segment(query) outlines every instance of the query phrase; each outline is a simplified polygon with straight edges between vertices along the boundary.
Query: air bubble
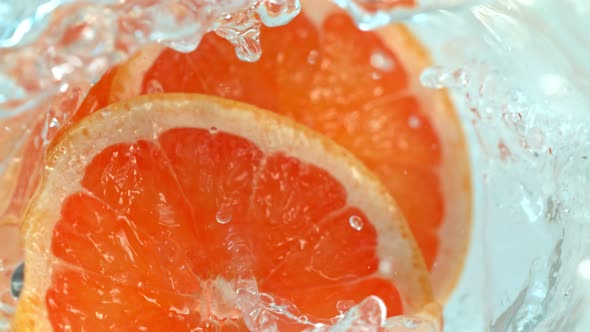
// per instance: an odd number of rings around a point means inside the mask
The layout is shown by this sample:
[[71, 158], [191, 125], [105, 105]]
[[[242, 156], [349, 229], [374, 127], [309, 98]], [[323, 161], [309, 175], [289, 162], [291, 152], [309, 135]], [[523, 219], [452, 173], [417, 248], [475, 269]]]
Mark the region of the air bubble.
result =
[[231, 222], [233, 216], [230, 208], [222, 208], [224, 209], [220, 209], [216, 214], [216, 221], [220, 224], [226, 224], [230, 222]]
[[361, 231], [363, 229], [364, 223], [363, 219], [360, 217], [356, 215], [354, 215], [349, 217], [349, 223], [351, 227], [357, 231]]
[[219, 131], [217, 127], [213, 126], [208, 129], [208, 130], [210, 134], [214, 135], [218, 133]]

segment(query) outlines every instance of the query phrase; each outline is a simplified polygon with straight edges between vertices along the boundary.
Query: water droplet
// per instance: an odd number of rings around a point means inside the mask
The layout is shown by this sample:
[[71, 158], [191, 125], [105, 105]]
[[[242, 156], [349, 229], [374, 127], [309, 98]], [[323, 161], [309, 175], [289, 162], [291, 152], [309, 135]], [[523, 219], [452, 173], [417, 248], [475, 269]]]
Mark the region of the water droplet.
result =
[[360, 231], [363, 229], [364, 223], [363, 219], [360, 217], [356, 215], [353, 215], [349, 217], [349, 223], [352, 228], [358, 231]]
[[24, 263], [22, 263], [18, 265], [18, 266], [13, 272], [11, 276], [10, 283], [11, 283], [10, 287], [12, 296], [16, 298], [18, 298], [19, 297], [22, 290], [24, 278]]
[[257, 11], [261, 21], [268, 27], [274, 27], [284, 25], [288, 23], [299, 14], [301, 7], [300, 0], [265, 0], [258, 6]]
[[219, 131], [217, 127], [213, 126], [211, 127], [210, 127], [208, 131], [209, 131], [210, 134], [214, 135], [218, 133]]
[[386, 260], [381, 260], [378, 268], [380, 274], [388, 276], [393, 274], [393, 269], [392, 264], [390, 261]]
[[512, 122], [517, 123], [522, 119], [522, 114], [518, 112], [512, 112], [514, 113], [509, 113], [509, 117]]
[[394, 60], [390, 57], [384, 53], [380, 51], [376, 51], [371, 54], [370, 61], [371, 65], [375, 68], [381, 71], [388, 72], [392, 71], [394, 69], [395, 65]]
[[252, 14], [248, 12], [241, 15], [231, 16], [227, 17], [223, 23], [223, 27], [215, 30], [216, 34], [228, 40], [233, 46], [237, 57], [241, 60], [247, 62], [254, 62], [258, 61], [262, 53], [260, 42], [260, 23]]
[[243, 35], [235, 40], [232, 44], [234, 45], [236, 54], [239, 59], [246, 62], [254, 62], [258, 61], [261, 56], [262, 51], [259, 39], [259, 32], [258, 28], [249, 30]]
[[411, 128], [416, 129], [420, 127], [421, 126], [421, 122], [420, 118], [414, 115], [411, 115], [408, 119], [408, 126]]
[[216, 221], [220, 224], [225, 224], [229, 223], [232, 219], [233, 216], [232, 215], [231, 208], [221, 208], [216, 214]]
[[341, 315], [344, 314], [350, 310], [356, 303], [352, 300], [339, 300], [336, 304], [336, 308], [337, 310]]
[[58, 119], [54, 117], [52, 117], [50, 122], [49, 124], [49, 128], [58, 128], [60, 127], [60, 123]]
[[313, 51], [310, 51], [307, 58], [307, 62], [310, 64], [314, 64], [316, 63], [319, 56], [319, 52], [315, 50], [311, 50]]
[[163, 86], [161, 84], [158, 80], [150, 80], [146, 83], [147, 85], [146, 89], [149, 94], [157, 93], [162, 93], [164, 90]]
[[302, 315], [297, 318], [297, 322], [303, 324], [309, 324], [309, 319], [306, 315]]

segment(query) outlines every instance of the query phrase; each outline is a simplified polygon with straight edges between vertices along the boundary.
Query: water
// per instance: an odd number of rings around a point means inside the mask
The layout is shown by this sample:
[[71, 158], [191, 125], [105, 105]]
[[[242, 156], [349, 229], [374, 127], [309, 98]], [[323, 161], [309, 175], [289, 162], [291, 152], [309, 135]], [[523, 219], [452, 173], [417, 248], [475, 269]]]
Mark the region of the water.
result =
[[[535, 1], [496, 1], [468, 9], [415, 16], [410, 24], [432, 47], [438, 65], [422, 73], [421, 82], [431, 88], [449, 88], [463, 109], [462, 118], [472, 140], [472, 162], [475, 170], [477, 193], [476, 221], [472, 246], [465, 273], [446, 310], [447, 328], [452, 331], [586, 331], [589, 327], [580, 313], [588, 310], [588, 284], [579, 267], [589, 255], [588, 237], [590, 216], [587, 204], [589, 175], [585, 158], [590, 150], [588, 82], [585, 74], [590, 68], [585, 60], [584, 42], [590, 6], [584, 1], [568, 1], [558, 2], [539, 0]], [[555, 25], [555, 20], [568, 22], [562, 26]]]
[[[469, 135], [477, 196], [472, 244], [465, 272], [445, 311], [445, 331], [537, 331], [588, 331], [590, 324], [585, 314], [590, 308], [590, 210], [589, 206], [590, 108], [590, 66], [583, 45], [590, 45], [586, 32], [590, 30], [590, 5], [584, 0], [419, 1], [421, 11], [394, 8], [395, 1], [381, 1], [378, 7], [364, 0], [334, 0], [349, 11], [361, 28], [370, 29], [402, 19], [425, 41], [432, 51], [436, 65], [422, 73], [421, 84], [434, 89], [449, 88], [461, 112], [461, 118]], [[194, 50], [204, 32], [214, 30], [234, 46], [237, 56], [246, 61], [257, 61], [261, 51], [258, 38], [260, 24], [275, 26], [288, 23], [300, 10], [300, 1], [273, 0], [263, 1], [161, 1], [156, 4], [139, 1], [96, 0], [92, 6], [54, 0], [33, 0], [0, 3], [0, 141], [0, 188], [6, 188], [19, 163], [19, 150], [33, 129], [21, 123], [33, 123], [41, 114], [46, 120], [38, 144], [41, 149], [49, 132], [60, 127], [68, 115], [60, 113], [60, 107], [43, 107], [55, 91], [66, 91], [65, 97], [53, 103], [78, 103], [86, 88], [113, 64], [121, 61], [143, 44], [156, 41], [184, 52]], [[342, 331], [352, 326], [370, 331], [380, 327], [390, 331], [438, 331], [432, 322], [420, 317], [400, 317], [384, 320], [386, 309], [379, 298], [369, 298], [358, 304], [345, 299], [338, 303], [341, 315], [332, 322], [316, 322], [310, 318], [302, 319], [290, 305], [258, 292], [253, 278], [246, 277], [231, 286], [248, 325], [252, 329], [277, 329], [277, 320], [299, 321], [314, 331]], [[3, 250], [0, 259], [0, 318], [10, 316], [15, 300], [10, 293], [10, 277], [20, 262], [14, 258], [22, 254]], [[395, 63], [376, 52], [371, 59], [376, 72], [392, 70]], [[0, 210], [4, 210], [12, 192], [0, 189]], [[348, 221], [353, 230], [362, 230], [363, 222], [351, 217]], [[232, 219], [223, 211], [216, 222], [227, 223]], [[421, 126], [418, 119], [409, 119], [411, 126]], [[160, 82], [152, 82], [155, 93]], [[311, 53], [308, 62], [316, 61]], [[391, 271], [391, 266], [379, 267]], [[237, 267], [248, 264], [236, 262]]]
[[20, 263], [18, 266], [12, 273], [10, 281], [11, 285], [10, 287], [11, 293], [14, 298], [18, 298], [20, 295], [23, 286], [24, 276], [24, 264]]
[[221, 208], [216, 214], [216, 221], [220, 224], [225, 224], [229, 223], [232, 219], [233, 215], [232, 214], [231, 208]]
[[347, 10], [355, 20], [360, 28], [364, 30], [372, 30], [400, 20], [406, 19], [416, 14], [421, 13], [428, 12], [439, 9], [455, 9], [464, 6], [471, 6], [477, 3], [483, 3], [488, 0], [416, 0], [417, 6], [413, 7], [408, 6], [401, 1], [395, 0], [382, 0], [378, 1], [366, 0], [334, 0], [340, 7]]
[[349, 224], [353, 229], [357, 231], [361, 231], [364, 225], [364, 222], [362, 218], [356, 215], [354, 215], [349, 217]]
[[40, 104], [64, 84], [78, 82], [93, 82], [111, 66], [125, 59], [141, 45], [158, 42], [180, 51], [187, 52], [195, 49], [204, 33], [213, 30], [233, 44], [238, 57], [245, 61], [257, 61], [261, 54], [259, 35], [260, 25], [277, 26], [286, 24], [299, 13], [301, 6], [299, 0], [255, 0], [215, 1], [205, 0], [183, 1], [166, 0], [154, 2], [137, 0], [123, 1], [106, 0], [96, 1], [92, 5], [73, 3], [68, 0], [36, 0], [32, 1], [14, 1], [0, 4], [0, 82], [0, 117], [13, 116], [27, 111], [31, 106]]

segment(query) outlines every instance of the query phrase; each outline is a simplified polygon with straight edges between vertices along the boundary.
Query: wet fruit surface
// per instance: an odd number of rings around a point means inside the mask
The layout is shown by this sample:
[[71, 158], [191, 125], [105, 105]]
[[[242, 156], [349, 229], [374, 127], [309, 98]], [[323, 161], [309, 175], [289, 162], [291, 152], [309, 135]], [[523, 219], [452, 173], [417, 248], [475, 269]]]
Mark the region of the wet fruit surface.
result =
[[[340, 314], [344, 302], [350, 307], [372, 296], [383, 302], [389, 316], [418, 310], [432, 301], [425, 267], [403, 219], [385, 190], [343, 150], [309, 131], [302, 131], [256, 110], [223, 110], [229, 103], [188, 95], [167, 96], [161, 95], [88, 117], [64, 133], [50, 152], [48, 177], [31, 209], [27, 225], [30, 236], [43, 237], [44, 232], [50, 232], [49, 250], [52, 273], [43, 300], [53, 329], [154, 329], [186, 330], [205, 324], [225, 324], [243, 328], [262, 323], [246, 319], [249, 304], [266, 313], [256, 315], [275, 322], [280, 330], [298, 331], [311, 322], [326, 322]], [[31, 279], [41, 278], [47, 272], [36, 271], [34, 263], [29, 262]], [[118, 123], [138, 131], [118, 127], [110, 117], [131, 117]], [[56, 185], [64, 190], [64, 200], [56, 199], [53, 189]], [[31, 217], [52, 206], [60, 207], [58, 212]], [[69, 183], [65, 185], [60, 168], [73, 166], [67, 175]], [[223, 130], [235, 119], [238, 133]], [[399, 265], [399, 270], [383, 269], [383, 263]], [[43, 244], [28, 247], [29, 252], [41, 250]], [[351, 188], [363, 188], [364, 194], [350, 192]], [[23, 303], [36, 294], [25, 294]], [[294, 321], [293, 315], [306, 317]], [[240, 118], [253, 113], [247, 121]]]

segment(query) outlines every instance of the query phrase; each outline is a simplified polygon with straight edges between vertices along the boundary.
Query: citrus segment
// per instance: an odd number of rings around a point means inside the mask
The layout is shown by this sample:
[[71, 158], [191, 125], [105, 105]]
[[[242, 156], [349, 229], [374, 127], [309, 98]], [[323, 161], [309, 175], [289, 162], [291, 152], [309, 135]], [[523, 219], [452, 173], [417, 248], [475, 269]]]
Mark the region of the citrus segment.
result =
[[[242, 104], [196, 95], [155, 95], [116, 104], [75, 124], [51, 145], [47, 161], [47, 173], [25, 217], [26, 261], [25, 285], [15, 320], [16, 327], [33, 330], [62, 329], [149, 329], [184, 330], [204, 324], [232, 324], [243, 327], [253, 322], [241, 320], [244, 314], [238, 307], [240, 293], [246, 289], [292, 305], [293, 311], [318, 322], [338, 315], [339, 301], [359, 302], [374, 294], [386, 303], [389, 315], [430, 310], [432, 295], [424, 263], [404, 220], [384, 188], [355, 158], [329, 141], [281, 117]], [[301, 331], [303, 322], [282, 326], [282, 330]]]

